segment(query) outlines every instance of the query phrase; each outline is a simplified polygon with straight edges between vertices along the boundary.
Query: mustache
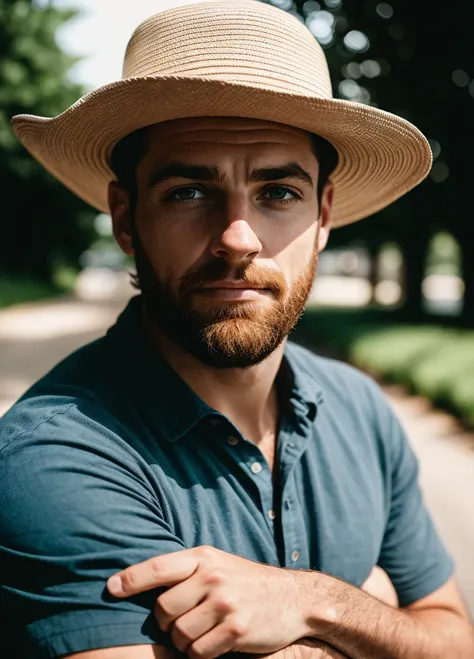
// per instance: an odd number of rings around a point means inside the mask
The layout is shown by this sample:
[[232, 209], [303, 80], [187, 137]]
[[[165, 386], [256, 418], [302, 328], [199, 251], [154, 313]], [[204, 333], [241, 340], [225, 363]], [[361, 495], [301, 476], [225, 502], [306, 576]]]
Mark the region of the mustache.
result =
[[[263, 288], [271, 290], [277, 298], [283, 297], [286, 291], [287, 286], [284, 276], [279, 272], [271, 268], [257, 266], [254, 262], [237, 268], [229, 266], [223, 259], [215, 259], [204, 264], [198, 268], [186, 272], [178, 281], [178, 294], [180, 298], [184, 297], [190, 293], [206, 284], [215, 283], [225, 279], [243, 280], [251, 286]], [[235, 275], [232, 277], [229, 276], [231, 272]]]

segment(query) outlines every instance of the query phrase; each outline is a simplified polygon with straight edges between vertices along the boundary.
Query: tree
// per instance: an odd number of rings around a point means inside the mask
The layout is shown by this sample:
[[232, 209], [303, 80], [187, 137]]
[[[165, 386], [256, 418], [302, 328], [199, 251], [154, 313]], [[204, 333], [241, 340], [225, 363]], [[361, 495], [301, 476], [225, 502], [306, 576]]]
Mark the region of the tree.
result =
[[2, 183], [2, 239], [0, 243], [0, 270], [9, 275], [28, 275], [48, 283], [52, 282], [55, 265], [59, 263], [75, 265], [80, 254], [90, 243], [94, 235], [92, 227], [94, 212], [45, 171], [19, 143], [10, 128], [10, 119], [14, 114], [25, 113], [53, 116], [64, 110], [83, 94], [81, 87], [67, 80], [67, 73], [76, 60], [62, 52], [55, 40], [56, 29], [76, 14], [72, 11], [37, 7], [32, 0], [0, 0], [0, 175]]
[[[348, 243], [356, 237], [364, 239], [373, 253], [384, 240], [394, 240], [401, 246], [405, 263], [405, 316], [415, 321], [423, 318], [421, 286], [425, 272], [424, 265], [428, 245], [434, 233], [442, 229], [454, 232], [462, 246], [466, 290], [463, 319], [466, 324], [474, 323], [474, 265], [470, 253], [474, 238], [474, 224], [466, 214], [471, 202], [469, 174], [463, 156], [469, 152], [474, 133], [469, 129], [473, 109], [474, 82], [469, 84], [469, 75], [464, 71], [472, 60], [471, 22], [465, 14], [467, 7], [445, 7], [441, 13], [429, 0], [380, 2], [376, 0], [268, 0], [273, 4], [298, 13], [318, 37], [326, 51], [334, 89], [334, 95], [377, 105], [415, 123], [432, 142], [435, 159], [432, 173], [428, 179], [393, 205], [356, 225], [341, 229], [333, 234], [333, 242]], [[325, 34], [323, 22], [317, 20], [325, 16], [332, 29]], [[358, 30], [358, 42], [350, 44], [348, 35]], [[456, 71], [463, 89], [452, 82]]]

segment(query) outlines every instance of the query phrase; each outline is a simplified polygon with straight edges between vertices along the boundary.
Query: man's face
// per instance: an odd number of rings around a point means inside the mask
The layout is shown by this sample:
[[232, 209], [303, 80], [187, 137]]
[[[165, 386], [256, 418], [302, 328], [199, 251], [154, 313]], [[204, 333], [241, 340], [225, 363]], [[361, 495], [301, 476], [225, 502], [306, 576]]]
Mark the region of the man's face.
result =
[[280, 345], [300, 317], [312, 286], [319, 252], [326, 245], [332, 199], [332, 185], [325, 186], [320, 209], [317, 199], [318, 164], [309, 135], [303, 131], [279, 124], [244, 119], [205, 118], [179, 120], [153, 126], [149, 129], [148, 150], [137, 169], [138, 193], [132, 232], [130, 228], [131, 211], [126, 193], [111, 185], [110, 202], [116, 237], [124, 251], [135, 256], [137, 271], [149, 319], [171, 340], [206, 365], [216, 368], [243, 368], [259, 363]]

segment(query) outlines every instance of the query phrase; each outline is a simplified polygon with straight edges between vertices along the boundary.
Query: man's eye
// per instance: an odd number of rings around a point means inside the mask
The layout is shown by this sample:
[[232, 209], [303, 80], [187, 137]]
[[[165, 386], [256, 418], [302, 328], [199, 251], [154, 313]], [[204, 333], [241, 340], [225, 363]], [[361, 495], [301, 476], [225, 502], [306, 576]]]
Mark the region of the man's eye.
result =
[[169, 200], [176, 201], [192, 201], [204, 198], [205, 196], [201, 190], [191, 187], [181, 188], [172, 192], [168, 197]]
[[265, 190], [264, 194], [267, 199], [274, 201], [290, 201], [299, 198], [297, 194], [288, 188], [280, 186], [274, 186]]

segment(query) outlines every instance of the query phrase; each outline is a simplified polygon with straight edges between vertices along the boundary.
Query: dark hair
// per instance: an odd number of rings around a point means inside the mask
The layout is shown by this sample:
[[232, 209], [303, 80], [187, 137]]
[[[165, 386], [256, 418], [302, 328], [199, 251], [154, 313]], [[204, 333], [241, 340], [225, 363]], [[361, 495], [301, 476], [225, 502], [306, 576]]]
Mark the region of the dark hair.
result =
[[135, 208], [138, 194], [136, 173], [138, 165], [148, 150], [148, 128], [144, 127], [133, 132], [122, 139], [114, 148], [110, 157], [110, 166], [119, 184], [129, 192], [131, 209]]
[[313, 147], [313, 151], [319, 163], [319, 171], [317, 189], [317, 194], [318, 206], [320, 206], [324, 186], [337, 166], [339, 157], [336, 149], [327, 139], [315, 134], [311, 134], [311, 136]]
[[[148, 150], [148, 129], [146, 127], [137, 130], [124, 138], [114, 147], [110, 159], [110, 166], [118, 181], [129, 193], [131, 208], [135, 208], [138, 192], [136, 174], [137, 166]], [[335, 148], [330, 142], [318, 135], [311, 134], [313, 149], [319, 163], [319, 172], [317, 190], [318, 205], [321, 203], [322, 192], [325, 184], [338, 163], [338, 154]]]

